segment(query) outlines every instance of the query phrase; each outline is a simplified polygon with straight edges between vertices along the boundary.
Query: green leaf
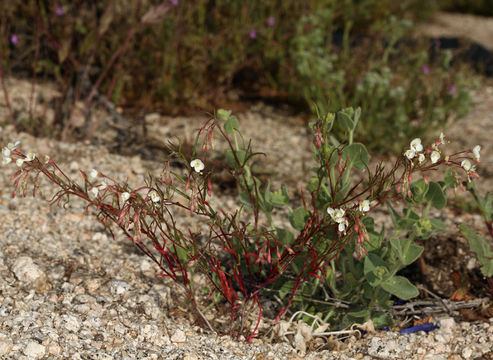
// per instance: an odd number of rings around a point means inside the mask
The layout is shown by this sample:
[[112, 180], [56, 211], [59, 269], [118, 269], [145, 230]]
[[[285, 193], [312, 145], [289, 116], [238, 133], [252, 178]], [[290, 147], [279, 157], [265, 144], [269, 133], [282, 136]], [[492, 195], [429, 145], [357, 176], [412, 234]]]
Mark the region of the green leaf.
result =
[[459, 228], [462, 234], [465, 236], [469, 243], [471, 249], [476, 255], [481, 266], [481, 271], [485, 276], [489, 277], [493, 276], [493, 252], [491, 248], [490, 244], [487, 243], [483, 237], [476, 233], [473, 227], [469, 226], [465, 224], [460, 224]]
[[288, 230], [281, 228], [276, 228], [277, 239], [283, 244], [287, 245], [287, 246], [291, 245], [294, 241], [294, 236], [292, 232]]
[[289, 203], [289, 197], [286, 186], [282, 184], [280, 189], [273, 193], [272, 194], [271, 199], [271, 203], [276, 206], [281, 206], [285, 205]]
[[423, 179], [419, 179], [419, 180], [412, 183], [411, 186], [411, 191], [413, 196], [413, 200], [416, 202], [421, 202], [425, 200], [425, 196], [428, 190], [428, 186], [424, 181]]
[[392, 238], [390, 241], [391, 247], [395, 250], [397, 254], [404, 266], [410, 265], [412, 263], [422, 254], [424, 248], [420, 246], [415, 244], [412, 240], [408, 238], [402, 239]]
[[399, 298], [403, 300], [408, 300], [419, 295], [419, 292], [415, 286], [409, 282], [407, 278], [400, 276], [393, 276], [386, 280], [381, 283], [381, 287], [386, 291]]
[[459, 183], [456, 177], [452, 171], [451, 169], [448, 169], [444, 177], [444, 181], [446, 186], [450, 188], [456, 188], [459, 184]]
[[438, 183], [434, 182], [430, 182], [428, 190], [426, 194], [426, 200], [430, 202], [435, 208], [440, 210], [440, 209], [444, 208], [447, 202], [446, 197], [442, 189]]
[[372, 313], [371, 318], [373, 322], [375, 329], [383, 328], [384, 327], [394, 324], [392, 317], [389, 313], [381, 312], [374, 312], [376, 313]]
[[385, 262], [380, 257], [373, 253], [369, 253], [364, 260], [364, 274], [366, 279], [371, 286], [374, 287], [378, 286], [384, 278], [386, 278], [390, 273]]
[[359, 143], [354, 143], [342, 149], [342, 157], [344, 160], [348, 159], [351, 164], [358, 169], [364, 169], [367, 165], [370, 159], [370, 156], [366, 148], [363, 144]]
[[246, 152], [242, 150], [235, 151], [237, 157], [240, 163], [237, 162], [232, 149], [227, 149], [225, 153], [226, 160], [226, 164], [231, 168], [234, 169], [238, 169], [244, 164], [246, 156]]
[[217, 111], [217, 116], [220, 120], [227, 121], [230, 116], [232, 112], [231, 110], [219, 109]]
[[355, 123], [352, 116], [354, 112], [352, 108], [347, 108], [337, 112], [336, 116], [336, 120], [340, 125], [342, 129], [346, 131], [350, 131], [354, 130], [355, 126]]
[[226, 121], [224, 125], [225, 131], [229, 134], [233, 134], [233, 132], [238, 130], [239, 128], [239, 124], [238, 119], [234, 116], [230, 116]]
[[282, 300], [285, 296], [292, 294], [291, 293], [295, 285], [295, 280], [286, 280], [288, 281], [284, 282], [279, 290], [279, 296]]
[[298, 207], [289, 215], [289, 219], [291, 224], [295, 229], [300, 231], [304, 229], [306, 222], [310, 216], [310, 213], [303, 207]]

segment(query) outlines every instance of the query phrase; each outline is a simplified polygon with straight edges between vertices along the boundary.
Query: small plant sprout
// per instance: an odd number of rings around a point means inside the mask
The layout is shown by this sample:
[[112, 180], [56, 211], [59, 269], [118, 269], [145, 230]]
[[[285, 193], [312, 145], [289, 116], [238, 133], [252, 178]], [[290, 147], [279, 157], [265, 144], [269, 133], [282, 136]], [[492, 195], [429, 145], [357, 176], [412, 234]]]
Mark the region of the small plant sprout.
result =
[[472, 151], [474, 156], [474, 161], [475, 159], [478, 163], [480, 160], [480, 153], [481, 147], [480, 145], [476, 145], [473, 149]]
[[199, 173], [203, 172], [202, 171], [205, 167], [204, 163], [199, 159], [195, 159], [191, 161], [190, 165], [193, 169], [194, 167], [195, 172]]
[[367, 199], [361, 202], [359, 206], [359, 211], [363, 213], [371, 211], [370, 210], [370, 201]]
[[440, 158], [440, 152], [435, 150], [431, 153], [430, 157], [432, 164], [433, 164], [437, 163]]
[[152, 201], [152, 202], [157, 203], [161, 200], [159, 195], [156, 191], [152, 191], [149, 195]]

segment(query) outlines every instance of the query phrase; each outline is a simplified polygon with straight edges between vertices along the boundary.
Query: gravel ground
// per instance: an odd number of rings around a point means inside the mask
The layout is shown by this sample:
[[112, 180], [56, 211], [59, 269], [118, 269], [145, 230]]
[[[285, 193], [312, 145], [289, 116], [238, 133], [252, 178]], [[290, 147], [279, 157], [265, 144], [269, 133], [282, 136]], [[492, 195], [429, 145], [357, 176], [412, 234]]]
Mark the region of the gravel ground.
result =
[[[64, 209], [49, 206], [43, 197], [12, 198], [11, 176], [15, 166], [10, 164], [0, 174], [0, 357], [6, 359], [303, 359], [493, 359], [493, 318], [480, 322], [459, 322], [454, 319], [456, 313], [434, 316], [433, 321], [441, 327], [433, 331], [401, 335], [396, 331], [376, 332], [361, 336], [354, 334], [341, 343], [332, 337], [312, 338], [303, 325], [292, 324], [291, 330], [298, 336], [272, 336], [255, 339], [249, 344], [223, 336], [218, 336], [192, 324], [175, 286], [157, 276], [152, 263], [134, 249], [132, 244], [117, 231], [114, 240], [92, 216], [86, 216], [83, 202], [73, 201]], [[297, 119], [259, 105], [239, 116], [246, 138], [253, 137], [255, 149], [268, 153], [265, 163], [275, 169], [274, 180], [288, 180], [291, 189], [299, 187], [306, 178], [310, 162], [310, 138]], [[162, 167], [162, 163], [111, 154], [103, 147], [86, 144], [68, 144], [15, 133], [8, 127], [0, 131], [1, 145], [20, 139], [23, 151], [34, 151], [39, 154], [50, 154], [69, 175], [77, 179], [79, 169], [88, 170], [94, 168], [118, 180], [128, 179], [130, 186], [138, 186], [147, 170], [154, 172]], [[485, 164], [491, 169], [491, 127], [486, 126], [490, 121], [489, 108], [480, 103], [493, 103], [491, 87], [476, 93], [479, 104], [471, 115], [449, 132], [472, 148], [478, 138], [484, 141]], [[155, 116], [149, 131], [159, 137], [188, 135], [205, 119], [163, 118]], [[234, 208], [235, 200], [227, 195], [215, 194], [215, 200], [222, 208]], [[40, 189], [47, 199], [54, 193], [54, 187], [43, 182]], [[190, 217], [182, 217], [179, 225], [199, 227]], [[464, 135], [463, 125], [477, 133], [475, 139]], [[263, 331], [274, 325], [266, 318], [261, 327]]]

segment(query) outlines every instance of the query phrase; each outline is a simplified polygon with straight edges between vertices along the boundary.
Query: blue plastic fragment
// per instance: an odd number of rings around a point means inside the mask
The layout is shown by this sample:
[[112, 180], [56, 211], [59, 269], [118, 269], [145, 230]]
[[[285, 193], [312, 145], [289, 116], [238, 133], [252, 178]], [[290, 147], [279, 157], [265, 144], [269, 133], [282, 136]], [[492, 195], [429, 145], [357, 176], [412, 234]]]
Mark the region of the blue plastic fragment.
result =
[[413, 333], [415, 332], [422, 331], [428, 332], [439, 328], [439, 326], [432, 323], [424, 323], [426, 324], [422, 324], [408, 328], [399, 331], [400, 335]]

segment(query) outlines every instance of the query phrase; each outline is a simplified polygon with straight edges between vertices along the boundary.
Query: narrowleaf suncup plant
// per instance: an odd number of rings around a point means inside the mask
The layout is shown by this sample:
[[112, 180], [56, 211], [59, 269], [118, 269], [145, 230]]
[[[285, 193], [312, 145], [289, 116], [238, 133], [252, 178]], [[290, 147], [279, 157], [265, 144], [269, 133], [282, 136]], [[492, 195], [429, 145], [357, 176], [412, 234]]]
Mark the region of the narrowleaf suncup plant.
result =
[[[370, 168], [370, 156], [363, 144], [353, 142], [355, 129], [362, 115], [360, 109], [349, 108], [322, 116], [310, 124], [313, 134], [313, 153], [317, 165], [313, 169], [313, 176], [299, 198], [291, 198], [285, 185], [273, 191], [269, 182], [262, 183], [252, 170], [252, 162], [257, 154], [241, 136], [238, 119], [229, 111], [221, 110], [198, 131], [190, 159], [183, 155], [180, 143], [165, 162], [159, 179], [148, 174], [142, 187], [132, 188], [126, 183], [121, 184], [95, 169], [81, 173], [81, 183], [69, 178], [50, 156], [41, 157], [31, 152], [24, 154], [19, 148], [18, 142], [8, 144], [2, 151], [3, 165], [19, 167], [12, 177], [15, 186], [14, 197], [19, 191], [25, 196], [31, 182], [35, 196], [42, 175], [59, 187], [50, 203], [66, 204], [73, 195], [87, 201], [87, 209], [94, 208], [97, 218], [111, 231], [110, 224], [117, 225], [141, 251], [156, 263], [161, 276], [168, 277], [181, 287], [198, 322], [214, 331], [219, 328], [204, 314], [214, 307], [228, 307], [231, 320], [230, 329], [221, 329], [235, 336], [245, 335], [247, 341], [257, 335], [262, 315], [262, 305], [267, 298], [279, 302], [277, 321], [294, 306], [338, 327], [372, 319], [376, 325], [383, 326], [392, 322], [389, 312], [393, 296], [406, 300], [418, 295], [417, 289], [404, 277], [397, 275], [399, 270], [415, 261], [424, 250], [414, 240], [427, 238], [444, 227], [438, 220], [426, 218], [431, 206], [441, 210], [446, 204], [446, 190], [457, 185], [461, 174], [470, 178], [477, 176], [473, 164], [476, 153], [471, 150], [445, 155], [445, 139], [443, 135], [427, 148], [416, 138], [388, 170], [382, 163]], [[212, 207], [213, 187], [211, 165], [214, 136], [221, 136], [228, 145], [223, 157], [225, 164], [240, 187], [239, 208], [230, 212]], [[375, 208], [386, 205], [396, 227], [390, 235], [378, 232], [372, 214]], [[179, 215], [186, 214], [203, 225], [201, 232], [179, 227], [174, 218]], [[285, 207], [290, 214], [281, 228], [273, 222], [274, 209]], [[426, 174], [441, 168], [450, 169], [443, 182], [427, 181]], [[336, 139], [331, 132], [336, 121], [345, 131], [345, 138]], [[194, 281], [197, 275], [207, 280], [206, 296]], [[402, 200], [406, 205], [401, 214], [391, 204]], [[186, 170], [179, 172], [172, 164], [181, 163]]]

